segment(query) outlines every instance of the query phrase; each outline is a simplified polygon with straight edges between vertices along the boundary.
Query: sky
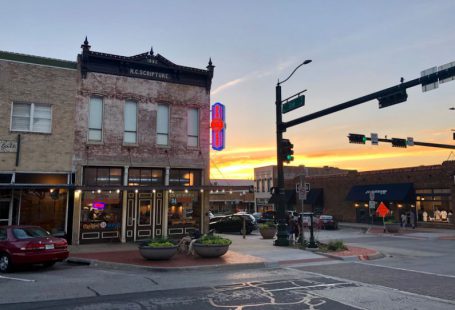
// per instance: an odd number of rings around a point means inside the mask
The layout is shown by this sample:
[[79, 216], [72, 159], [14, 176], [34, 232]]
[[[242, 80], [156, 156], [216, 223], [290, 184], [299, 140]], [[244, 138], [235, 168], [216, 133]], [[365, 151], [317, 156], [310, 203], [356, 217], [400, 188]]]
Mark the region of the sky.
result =
[[[405, 81], [419, 77], [422, 70], [455, 61], [455, 1], [388, 0], [376, 1], [347, 0], [341, 1], [271, 0], [157, 0], [103, 1], [91, 0], [69, 1], [30, 1], [15, 0], [1, 2], [3, 14], [0, 20], [0, 50], [75, 61], [86, 35], [94, 51], [130, 56], [149, 51], [152, 45], [154, 50], [176, 64], [205, 69], [210, 56], [215, 67], [211, 93], [211, 103], [220, 102], [226, 106], [227, 121], [225, 150], [211, 152], [211, 179], [254, 179], [253, 168], [276, 164], [275, 88], [277, 81], [286, 79], [297, 66], [309, 58], [312, 62], [299, 68], [289, 80], [282, 84], [282, 97], [286, 98], [307, 88], [305, 106], [282, 116], [285, 122], [397, 84], [402, 76]], [[377, 146], [349, 144], [347, 134], [352, 133], [367, 134], [378, 133], [380, 138], [400, 138], [413, 137], [415, 141], [455, 145], [451, 130], [455, 129], [455, 103], [455, 81], [443, 84], [437, 89], [424, 93], [419, 86], [408, 89], [408, 101], [381, 110], [375, 100], [289, 128], [283, 135], [294, 144], [295, 158], [292, 164], [314, 167], [329, 166], [362, 171], [439, 164], [448, 159], [455, 159], [455, 154], [449, 149], [423, 147], [393, 148], [386, 142]]]

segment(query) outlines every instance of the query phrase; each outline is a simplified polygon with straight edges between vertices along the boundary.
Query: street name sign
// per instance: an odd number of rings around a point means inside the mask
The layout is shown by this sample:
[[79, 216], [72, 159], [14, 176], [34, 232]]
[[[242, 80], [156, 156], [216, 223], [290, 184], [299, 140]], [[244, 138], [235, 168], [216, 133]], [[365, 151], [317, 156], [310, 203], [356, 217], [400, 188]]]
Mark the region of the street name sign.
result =
[[305, 95], [301, 95], [283, 104], [282, 112], [283, 114], [291, 111], [305, 105]]

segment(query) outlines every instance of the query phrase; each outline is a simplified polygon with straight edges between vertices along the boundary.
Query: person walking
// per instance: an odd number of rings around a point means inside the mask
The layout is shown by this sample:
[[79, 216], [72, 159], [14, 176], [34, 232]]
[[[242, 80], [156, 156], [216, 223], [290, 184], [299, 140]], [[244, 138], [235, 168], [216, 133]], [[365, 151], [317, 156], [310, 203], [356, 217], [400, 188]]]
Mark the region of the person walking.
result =
[[401, 227], [406, 227], [407, 223], [407, 217], [405, 213], [402, 213], [401, 216]]
[[410, 216], [410, 223], [412, 228], [415, 229], [415, 224], [416, 216], [414, 211], [412, 210], [411, 209]]

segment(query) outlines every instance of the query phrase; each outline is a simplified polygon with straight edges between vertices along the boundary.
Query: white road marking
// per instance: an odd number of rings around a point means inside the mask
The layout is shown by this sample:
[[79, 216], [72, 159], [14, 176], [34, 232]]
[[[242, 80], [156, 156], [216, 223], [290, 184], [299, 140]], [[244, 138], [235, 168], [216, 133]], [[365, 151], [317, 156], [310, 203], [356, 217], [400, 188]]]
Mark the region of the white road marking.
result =
[[0, 276], [0, 278], [5, 279], [14, 280], [26, 282], [36, 282], [36, 280], [28, 279], [16, 278], [12, 277]]
[[409, 269], [397, 267], [385, 266], [377, 264], [369, 263], [367, 263], [363, 261], [364, 262], [356, 262], [361, 264], [374, 266], [386, 268], [397, 270], [406, 271], [411, 272], [424, 274], [429, 275], [439, 276], [440, 277], [455, 278], [455, 275], [447, 275], [429, 272]]

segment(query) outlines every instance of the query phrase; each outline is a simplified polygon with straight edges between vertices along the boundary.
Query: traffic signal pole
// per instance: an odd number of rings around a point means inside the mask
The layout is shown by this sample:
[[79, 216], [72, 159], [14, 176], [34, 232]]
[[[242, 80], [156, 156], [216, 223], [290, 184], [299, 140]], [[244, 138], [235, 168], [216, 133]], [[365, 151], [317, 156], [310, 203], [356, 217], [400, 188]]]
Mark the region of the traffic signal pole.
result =
[[[430, 147], [438, 148], [455, 149], [455, 145], [439, 144], [435, 143], [423, 142], [413, 141], [413, 145], [419, 146]], [[355, 135], [359, 137], [363, 137], [364, 142], [354, 142], [360, 144], [365, 144], [365, 141], [369, 141], [373, 140], [369, 137], [364, 136], [366, 135], [356, 134], [352, 134], [350, 135]], [[378, 142], [382, 142], [391, 143], [394, 141], [391, 139], [381, 138], [377, 138]], [[405, 141], [407, 140], [403, 139], [401, 139]]]
[[277, 238], [274, 243], [277, 246], [289, 246], [289, 237], [287, 229], [285, 213], [285, 202], [284, 179], [284, 172], [283, 161], [284, 161], [282, 148], [283, 132], [286, 131], [282, 129], [282, 111], [281, 88], [279, 81], [276, 87], [276, 125], [277, 129], [276, 133], [277, 145], [277, 189], [275, 192], [275, 209], [277, 213], [278, 225], [277, 234]]

